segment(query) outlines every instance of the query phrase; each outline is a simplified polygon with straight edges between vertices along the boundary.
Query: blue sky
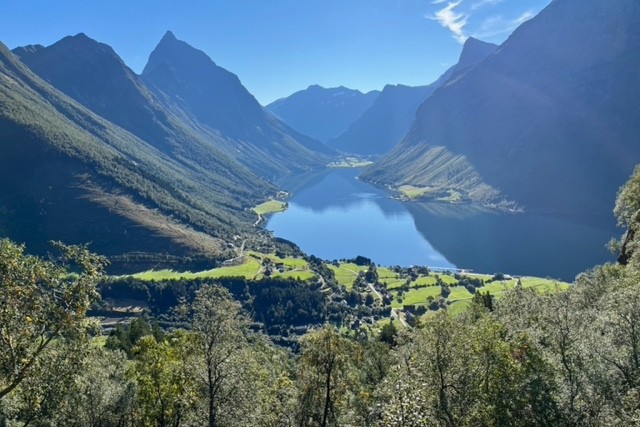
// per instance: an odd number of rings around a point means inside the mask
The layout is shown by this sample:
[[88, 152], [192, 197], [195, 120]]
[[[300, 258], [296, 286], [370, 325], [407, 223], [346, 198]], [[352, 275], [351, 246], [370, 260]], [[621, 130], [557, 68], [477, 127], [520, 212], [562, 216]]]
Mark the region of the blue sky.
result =
[[530, 18], [549, 4], [550, 0], [218, 0], [0, 0], [0, 40], [11, 48], [27, 44], [50, 45], [65, 36], [81, 32], [112, 47], [134, 71], [141, 72], [151, 52], [166, 30], [172, 30], [177, 37], [204, 51], [219, 65], [235, 73], [260, 102], [265, 104], [313, 84], [331, 87], [342, 85], [364, 91], [380, 89], [386, 84], [422, 85], [432, 82], [449, 66], [456, 62], [465, 38], [471, 36], [496, 43], [503, 42], [518, 24]]

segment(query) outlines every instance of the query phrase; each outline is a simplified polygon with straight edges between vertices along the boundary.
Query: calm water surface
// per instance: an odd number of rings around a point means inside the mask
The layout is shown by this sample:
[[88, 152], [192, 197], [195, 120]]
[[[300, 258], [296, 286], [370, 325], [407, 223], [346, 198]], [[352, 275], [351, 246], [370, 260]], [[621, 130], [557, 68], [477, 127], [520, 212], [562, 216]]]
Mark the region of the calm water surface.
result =
[[488, 273], [502, 272], [572, 280], [578, 273], [595, 265], [613, 259], [604, 246], [613, 237], [619, 237], [620, 231], [615, 228], [614, 215], [597, 217], [554, 217], [529, 214], [512, 214], [498, 213], [467, 205], [453, 205], [438, 203], [405, 203], [390, 199], [385, 192], [356, 178], [360, 171], [356, 169], [337, 169], [321, 174], [297, 177], [280, 184], [292, 193], [288, 210], [270, 217], [266, 225], [275, 235], [295, 242], [306, 252], [328, 260], [347, 258], [363, 255], [382, 265], [423, 265], [448, 268], [457, 267]]

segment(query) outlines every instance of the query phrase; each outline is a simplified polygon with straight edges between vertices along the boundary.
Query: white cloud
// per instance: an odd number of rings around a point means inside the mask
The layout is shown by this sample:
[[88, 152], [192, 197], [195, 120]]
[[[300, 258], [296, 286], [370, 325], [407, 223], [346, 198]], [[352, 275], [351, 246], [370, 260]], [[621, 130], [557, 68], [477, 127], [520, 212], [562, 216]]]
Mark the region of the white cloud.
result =
[[[457, 12], [456, 10], [461, 4], [463, 0], [459, 0], [456, 2], [448, 2], [446, 6], [436, 12], [434, 16], [429, 18], [439, 22], [443, 27], [448, 29], [453, 35], [453, 36], [458, 42], [463, 43], [467, 38], [464, 32], [464, 29], [467, 24], [468, 16], [462, 13]], [[438, 2], [432, 4], [440, 4], [445, 2], [441, 0], [434, 0]]]
[[532, 10], [528, 10], [514, 19], [509, 19], [505, 18], [501, 15], [496, 15], [485, 19], [480, 26], [479, 30], [473, 36], [482, 39], [489, 38], [505, 34], [510, 33], [523, 23], [534, 17], [537, 14]]

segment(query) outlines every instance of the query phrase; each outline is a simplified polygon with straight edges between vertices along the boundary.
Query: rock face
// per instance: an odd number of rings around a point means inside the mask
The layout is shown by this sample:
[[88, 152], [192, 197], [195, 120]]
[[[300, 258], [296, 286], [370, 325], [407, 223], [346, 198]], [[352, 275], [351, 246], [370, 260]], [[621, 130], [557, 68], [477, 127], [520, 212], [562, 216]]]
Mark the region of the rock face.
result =
[[435, 82], [427, 86], [413, 87], [398, 85], [387, 85], [376, 99], [371, 107], [367, 110], [341, 134], [328, 142], [329, 146], [341, 151], [367, 155], [378, 155], [386, 153], [402, 140], [410, 128], [419, 106], [441, 86], [451, 79], [458, 77], [492, 53], [497, 49], [496, 45], [469, 38], [465, 44], [459, 62], [450, 68]]
[[[610, 212], [617, 188], [624, 183], [640, 158], [640, 76], [637, 72], [640, 67], [640, 3], [634, 0], [606, 1], [555, 0], [536, 17], [521, 25], [496, 52], [458, 78], [451, 79], [432, 95], [420, 108], [410, 131], [404, 140], [363, 176], [367, 179], [383, 183], [427, 185], [459, 181], [473, 168], [482, 184], [491, 186], [530, 211], [578, 213]], [[464, 168], [433, 167], [434, 152], [444, 150], [456, 158], [464, 157], [467, 164]]]
[[219, 148], [263, 177], [276, 178], [287, 174], [321, 167], [329, 161], [330, 150], [320, 142], [295, 131], [268, 113], [246, 89], [236, 75], [218, 66], [204, 53], [175, 38], [171, 32], [167, 32], [151, 55], [142, 75], [142, 79], [164, 106], [175, 115], [188, 122], [195, 122], [207, 132], [218, 134], [223, 140]]
[[336, 137], [341, 133], [365, 111], [370, 107], [380, 92], [372, 91], [365, 94], [359, 91], [343, 87], [331, 88], [325, 88], [318, 85], [312, 85], [306, 89], [295, 93], [285, 98], [280, 99], [266, 106], [269, 111], [293, 128], [302, 133], [324, 142]]

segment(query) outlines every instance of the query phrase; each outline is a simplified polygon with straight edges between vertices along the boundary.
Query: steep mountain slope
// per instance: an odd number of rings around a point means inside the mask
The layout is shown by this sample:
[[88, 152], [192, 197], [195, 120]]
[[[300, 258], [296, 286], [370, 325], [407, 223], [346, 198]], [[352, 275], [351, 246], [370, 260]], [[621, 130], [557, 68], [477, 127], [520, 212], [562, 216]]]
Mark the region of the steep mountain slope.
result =
[[459, 62], [450, 68], [435, 82], [427, 86], [413, 87], [398, 85], [386, 85], [371, 107], [366, 111], [341, 134], [327, 143], [331, 147], [346, 152], [368, 155], [385, 153], [392, 149], [406, 134], [410, 128], [419, 106], [439, 87], [452, 78], [457, 78], [497, 49], [496, 45], [469, 38], [463, 48]]
[[296, 132], [265, 111], [241, 83], [237, 76], [218, 66], [204, 53], [175, 38], [171, 32], [167, 32], [150, 56], [141, 78], [163, 104], [174, 114], [209, 133], [214, 132], [220, 136], [221, 143], [216, 146], [261, 176], [273, 179], [287, 174], [318, 168], [328, 163], [331, 151], [320, 142]]
[[367, 155], [376, 154], [382, 154], [390, 150], [405, 135], [413, 120], [416, 111], [420, 104], [431, 94], [434, 89], [428, 86], [414, 87], [399, 85], [386, 85], [371, 107], [367, 110], [341, 134], [326, 143], [331, 147], [344, 152]]
[[266, 109], [293, 128], [302, 133], [313, 137], [323, 142], [336, 137], [341, 133], [365, 111], [370, 107], [380, 92], [376, 91], [371, 91], [365, 94], [359, 91], [343, 87], [331, 88], [325, 88], [318, 85], [312, 85], [285, 98], [280, 99], [266, 106]]
[[[475, 170], [482, 181], [532, 211], [575, 212], [610, 212], [617, 187], [623, 184], [640, 158], [640, 74], [640, 32], [640, 3], [634, 0], [606, 1], [555, 0], [537, 16], [517, 29], [498, 51], [463, 76], [441, 88], [421, 106], [412, 129], [403, 142], [364, 175], [365, 179], [393, 185], [406, 184], [430, 185], [434, 181], [453, 182]], [[446, 151], [453, 156], [464, 157], [467, 163], [465, 168], [434, 170], [429, 160], [435, 150]]]
[[183, 167], [173, 159], [130, 133], [95, 115], [36, 76], [0, 42], [0, 183], [0, 234], [29, 244], [31, 251], [46, 252], [48, 240], [62, 240], [69, 243], [83, 243], [90, 239], [94, 250], [113, 256], [144, 252], [156, 254], [168, 252], [177, 255], [203, 255], [217, 258], [226, 252], [223, 240], [251, 227], [253, 216], [243, 210], [265, 196], [257, 186], [244, 189], [225, 178], [203, 177], [198, 173]]
[[127, 130], [177, 161], [205, 183], [213, 187], [222, 187], [241, 194], [250, 186], [262, 192], [275, 189], [214, 147], [218, 135], [205, 135], [190, 128], [163, 107], [135, 73], [131, 71], [109, 46], [95, 41], [81, 33], [72, 37], [67, 37], [48, 47], [18, 48], [13, 51], [30, 69], [56, 88], [71, 97], [102, 117]]

